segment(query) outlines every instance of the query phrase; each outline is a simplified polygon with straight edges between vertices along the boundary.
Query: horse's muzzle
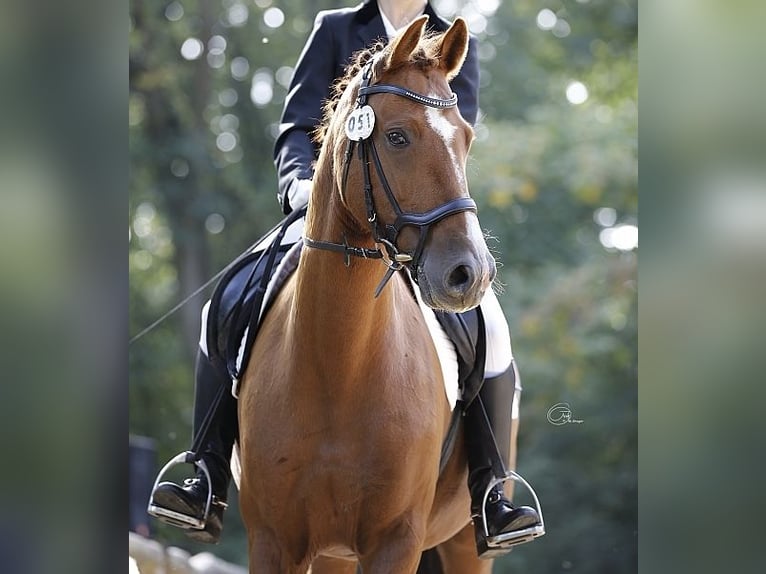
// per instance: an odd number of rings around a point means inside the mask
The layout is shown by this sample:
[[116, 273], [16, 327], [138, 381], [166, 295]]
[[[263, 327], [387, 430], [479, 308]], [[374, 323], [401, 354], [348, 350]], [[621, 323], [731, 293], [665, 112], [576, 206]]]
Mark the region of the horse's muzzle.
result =
[[479, 305], [486, 291], [490, 288], [496, 274], [495, 260], [486, 250], [483, 254], [466, 253], [438, 258], [426, 257], [426, 261], [418, 270], [418, 280], [424, 302], [433, 308], [451, 312], [464, 312]]

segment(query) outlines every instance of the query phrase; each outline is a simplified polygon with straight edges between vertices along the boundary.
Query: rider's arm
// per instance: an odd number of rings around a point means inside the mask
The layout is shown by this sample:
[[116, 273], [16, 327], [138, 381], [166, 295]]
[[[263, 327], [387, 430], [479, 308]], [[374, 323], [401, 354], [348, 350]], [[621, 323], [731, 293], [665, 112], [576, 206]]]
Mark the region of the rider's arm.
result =
[[330, 87], [335, 77], [336, 70], [335, 53], [331, 26], [325, 24], [324, 15], [321, 11], [315, 21], [313, 30], [298, 60], [285, 102], [279, 128], [279, 134], [275, 143], [274, 158], [278, 176], [278, 198], [285, 214], [300, 206], [291, 205], [290, 198], [299, 201], [307, 200], [309, 181], [313, 175], [313, 163], [317, 157], [318, 149], [312, 141], [310, 133], [321, 122], [323, 101], [329, 96]]

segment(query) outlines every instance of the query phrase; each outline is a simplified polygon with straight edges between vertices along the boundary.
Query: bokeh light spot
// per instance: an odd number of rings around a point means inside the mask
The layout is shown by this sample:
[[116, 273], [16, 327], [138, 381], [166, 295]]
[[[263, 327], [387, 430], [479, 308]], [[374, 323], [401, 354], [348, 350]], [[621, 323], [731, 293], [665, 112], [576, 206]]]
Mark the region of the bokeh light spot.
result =
[[219, 103], [223, 106], [227, 107], [231, 107], [235, 105], [238, 100], [238, 95], [235, 89], [231, 88], [227, 88], [218, 93], [218, 97]]
[[185, 159], [181, 158], [174, 158], [171, 162], [170, 166], [170, 170], [172, 174], [176, 177], [181, 178], [185, 178], [189, 174], [190, 168], [189, 163]]
[[174, 1], [169, 4], [166, 8], [164, 13], [166, 18], [170, 21], [178, 21], [182, 18], [184, 14], [184, 10], [182, 5], [178, 1]]
[[551, 30], [555, 25], [558, 19], [554, 12], [547, 8], [540, 11], [537, 16], [536, 19], [537, 26], [542, 30]]
[[244, 153], [241, 146], [238, 146], [231, 151], [224, 154], [224, 158], [227, 163], [232, 164], [237, 163], [243, 159]]
[[552, 33], [555, 37], [562, 38], [569, 36], [571, 32], [571, 28], [569, 24], [566, 20], [562, 19], [558, 19], [552, 29]]
[[208, 42], [208, 50], [211, 52], [222, 52], [226, 50], [227, 45], [227, 41], [223, 36], [219, 35], [213, 35]]
[[616, 222], [617, 218], [617, 214], [615, 209], [610, 207], [604, 207], [597, 209], [594, 213], [593, 218], [596, 223], [602, 227], [609, 227], [613, 226]]
[[270, 70], [266, 68], [260, 68], [253, 76], [251, 87], [250, 96], [253, 103], [258, 107], [263, 107], [270, 103], [273, 97], [273, 78]]
[[205, 227], [208, 232], [212, 234], [219, 234], [224, 230], [225, 226], [225, 218], [221, 214], [217, 213], [213, 213], [208, 215], [205, 221]]
[[219, 125], [222, 131], [226, 131], [235, 132], [238, 130], [240, 122], [238, 117], [233, 114], [226, 114], [221, 117], [219, 121]]
[[145, 271], [151, 267], [153, 259], [152, 255], [148, 251], [141, 249], [132, 254], [130, 261], [133, 267], [138, 270]]
[[599, 234], [599, 239], [602, 245], [608, 249], [616, 249], [622, 251], [631, 251], [638, 247], [638, 228], [634, 225], [627, 224], [603, 229]]
[[228, 152], [232, 150], [236, 147], [237, 143], [237, 138], [233, 133], [229, 132], [223, 132], [217, 136], [216, 141], [216, 145], [218, 149], [224, 152]]
[[486, 17], [476, 10], [473, 6], [469, 4], [464, 7], [461, 13], [461, 15], [466, 21], [470, 32], [475, 35], [480, 35], [486, 30], [488, 22]]
[[137, 126], [141, 124], [145, 116], [146, 108], [144, 97], [140, 94], [135, 94], [131, 93], [129, 99], [129, 126]]
[[473, 3], [476, 7], [479, 12], [486, 16], [492, 16], [498, 9], [500, 4], [500, 0], [473, 0]]
[[210, 67], [215, 69], [219, 69], [223, 67], [225, 63], [225, 54], [221, 51], [210, 51], [207, 55], [206, 59]]
[[275, 78], [278, 83], [284, 87], [288, 88], [292, 79], [294, 71], [293, 67], [287, 66], [282, 66], [275, 72]]
[[569, 83], [566, 89], [566, 98], [571, 104], [578, 105], [583, 103], [587, 100], [589, 96], [587, 88], [582, 82], [575, 81], [570, 83]]
[[435, 0], [434, 5], [435, 3], [436, 10], [439, 14], [445, 16], [443, 17], [452, 18], [457, 12], [459, 7], [457, 0]]
[[188, 37], [183, 43], [180, 51], [183, 58], [190, 61], [195, 60], [200, 57], [204, 49], [203, 43], [199, 39], [192, 37]]
[[136, 209], [133, 221], [133, 230], [137, 237], [141, 238], [146, 237], [151, 233], [152, 229], [153, 221], [156, 215], [156, 211], [153, 205], [147, 202], [142, 202]]
[[282, 10], [276, 7], [271, 7], [265, 11], [263, 16], [263, 20], [266, 25], [271, 28], [278, 28], [282, 26], [285, 20], [284, 14]]
[[243, 26], [247, 22], [249, 15], [249, 11], [246, 5], [239, 2], [236, 2], [230, 6], [227, 12], [227, 19], [230, 25], [236, 27]]
[[245, 57], [239, 56], [232, 59], [230, 66], [231, 72], [232, 77], [236, 79], [241, 81], [247, 78], [249, 72], [250, 66], [248, 61]]

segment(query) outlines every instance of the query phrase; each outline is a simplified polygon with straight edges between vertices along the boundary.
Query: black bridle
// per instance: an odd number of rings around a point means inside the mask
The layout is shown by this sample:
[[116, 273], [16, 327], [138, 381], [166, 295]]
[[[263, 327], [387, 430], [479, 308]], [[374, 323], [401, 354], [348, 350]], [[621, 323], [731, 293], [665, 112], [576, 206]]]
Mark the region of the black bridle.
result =
[[[367, 219], [376, 245], [382, 245], [384, 249], [376, 248], [372, 249], [349, 246], [344, 236], [343, 243], [326, 242], [304, 237], [303, 242], [308, 247], [344, 253], [346, 266], [350, 264], [350, 256], [382, 260], [389, 269], [375, 291], [376, 298], [394, 274], [406, 265], [417, 270], [430, 226], [447, 217], [465, 211], [476, 211], [476, 203], [469, 197], [453, 199], [424, 213], [407, 213], [401, 209], [385, 175], [371, 132], [366, 137], [355, 140], [349, 138], [344, 160], [342, 194], [345, 198], [346, 183], [355, 145], [359, 140], [358, 157], [363, 162], [364, 192]], [[457, 106], [457, 95], [453, 93], [449, 99], [431, 98], [396, 85], [384, 84], [369, 85], [372, 77], [374, 58], [365, 67], [357, 97], [357, 110], [365, 106], [369, 95], [380, 93], [389, 93], [404, 97], [423, 105], [439, 109], [451, 108]], [[379, 220], [373, 198], [370, 171], [370, 157], [388, 200], [396, 215], [393, 224], [384, 224]], [[421, 231], [414, 253], [401, 252], [395, 244], [401, 230], [407, 226], [415, 226]], [[417, 273], [413, 273], [413, 279], [417, 282]]]

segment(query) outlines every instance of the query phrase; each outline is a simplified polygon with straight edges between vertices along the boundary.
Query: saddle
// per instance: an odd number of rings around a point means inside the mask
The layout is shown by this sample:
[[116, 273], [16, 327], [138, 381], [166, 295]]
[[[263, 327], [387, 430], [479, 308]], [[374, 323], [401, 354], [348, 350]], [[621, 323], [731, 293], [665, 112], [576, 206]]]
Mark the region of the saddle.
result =
[[253, 247], [229, 264], [217, 284], [211, 297], [206, 328], [208, 357], [215, 368], [222, 372], [226, 372], [233, 381], [237, 381], [247, 366], [250, 350], [261, 323], [278, 289], [269, 288], [270, 283], [281, 286], [297, 266], [299, 248], [282, 264], [287, 254], [298, 242], [294, 239], [287, 239], [287, 232], [305, 216], [305, 207], [291, 213], [255, 243]]

